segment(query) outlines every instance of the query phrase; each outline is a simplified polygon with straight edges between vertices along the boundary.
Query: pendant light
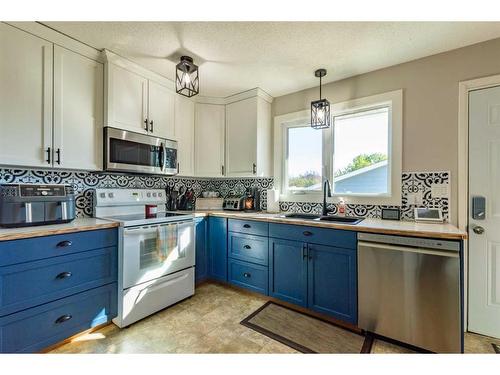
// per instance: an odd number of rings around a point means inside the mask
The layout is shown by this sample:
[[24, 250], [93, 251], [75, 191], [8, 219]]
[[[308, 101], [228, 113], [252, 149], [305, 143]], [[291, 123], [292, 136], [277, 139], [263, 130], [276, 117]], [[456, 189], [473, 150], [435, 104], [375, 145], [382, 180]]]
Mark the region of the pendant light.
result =
[[191, 97], [199, 93], [199, 77], [198, 66], [194, 64], [193, 59], [188, 56], [182, 56], [179, 63], [176, 66], [176, 91], [177, 93], [187, 97]]
[[315, 77], [320, 77], [320, 99], [315, 101], [311, 101], [311, 127], [315, 129], [322, 129], [329, 128], [331, 120], [330, 117], [330, 104], [328, 100], [321, 98], [321, 91], [322, 77], [326, 76], [327, 72], [326, 69], [319, 69], [315, 71]]

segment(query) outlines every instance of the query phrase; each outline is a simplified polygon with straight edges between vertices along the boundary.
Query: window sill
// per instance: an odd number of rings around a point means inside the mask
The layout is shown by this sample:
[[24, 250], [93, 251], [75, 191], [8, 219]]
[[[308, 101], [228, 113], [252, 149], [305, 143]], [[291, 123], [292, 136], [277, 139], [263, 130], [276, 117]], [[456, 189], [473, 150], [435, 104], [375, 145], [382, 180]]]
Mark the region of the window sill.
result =
[[[371, 197], [365, 196], [351, 196], [339, 195], [327, 198], [327, 203], [339, 203], [341, 198], [343, 199], [346, 204], [376, 205], [401, 206], [401, 194], [388, 197], [372, 196]], [[316, 203], [323, 203], [323, 195], [320, 191], [316, 193], [296, 194], [280, 194], [280, 201], [293, 202]]]

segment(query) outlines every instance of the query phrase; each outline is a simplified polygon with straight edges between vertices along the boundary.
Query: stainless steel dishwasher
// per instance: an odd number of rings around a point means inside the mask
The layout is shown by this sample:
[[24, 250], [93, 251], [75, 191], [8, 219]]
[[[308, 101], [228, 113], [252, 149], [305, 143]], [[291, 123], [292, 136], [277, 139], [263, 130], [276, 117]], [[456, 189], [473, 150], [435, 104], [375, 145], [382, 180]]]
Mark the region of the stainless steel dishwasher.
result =
[[452, 241], [360, 233], [358, 237], [358, 326], [364, 330], [438, 353], [460, 353], [462, 349], [462, 310], [460, 280], [460, 244], [456, 241]]

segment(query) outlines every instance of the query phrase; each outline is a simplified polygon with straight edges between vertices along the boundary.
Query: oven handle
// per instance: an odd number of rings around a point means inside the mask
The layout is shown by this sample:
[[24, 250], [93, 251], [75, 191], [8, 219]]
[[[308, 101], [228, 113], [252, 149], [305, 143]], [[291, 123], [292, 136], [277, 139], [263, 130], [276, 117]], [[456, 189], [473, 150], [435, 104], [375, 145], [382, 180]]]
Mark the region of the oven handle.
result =
[[162, 225], [157, 225], [145, 227], [141, 227], [125, 228], [124, 230], [124, 234], [127, 235], [145, 234], [150, 233], [156, 232], [160, 227], [171, 225], [177, 225], [175, 224], [160, 224]]

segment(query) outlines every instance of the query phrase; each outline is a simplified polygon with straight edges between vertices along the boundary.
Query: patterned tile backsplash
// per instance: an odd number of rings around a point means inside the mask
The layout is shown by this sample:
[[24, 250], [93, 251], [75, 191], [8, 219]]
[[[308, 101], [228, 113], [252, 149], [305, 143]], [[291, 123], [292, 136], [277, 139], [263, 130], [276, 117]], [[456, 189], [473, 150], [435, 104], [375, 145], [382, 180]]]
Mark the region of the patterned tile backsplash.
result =
[[[261, 204], [263, 209], [267, 208], [267, 189], [273, 188], [274, 184], [273, 178], [241, 178], [237, 179], [223, 178], [204, 178], [170, 177], [143, 175], [131, 175], [111, 173], [39, 170], [15, 169], [0, 169], [0, 183], [70, 184], [75, 188], [77, 212], [77, 217], [91, 216], [93, 211], [92, 190], [96, 188], [165, 188], [169, 186], [177, 189], [181, 186], [193, 189], [198, 197], [202, 191], [218, 191], [223, 198], [229, 195], [242, 195], [247, 187], [256, 186], [262, 190]], [[450, 172], [403, 172], [402, 177], [402, 202], [401, 211], [403, 220], [413, 218], [413, 205], [408, 204], [408, 194], [421, 192], [423, 197], [423, 206], [442, 208], [445, 219], [449, 219], [449, 198], [432, 198], [431, 193], [432, 184], [450, 184]], [[380, 217], [383, 206], [373, 205], [363, 205], [347, 204], [347, 215], [367, 217]], [[321, 203], [293, 202], [281, 201], [280, 206], [281, 211], [321, 213]], [[333, 203], [328, 206], [335, 213], [337, 209]]]
[[242, 195], [247, 187], [258, 186], [262, 189], [261, 205], [262, 209], [267, 209], [266, 190], [273, 187], [273, 178], [264, 178], [218, 179], [178, 177], [170, 177], [146, 175], [134, 175], [113, 173], [40, 170], [12, 169], [0, 169], [0, 184], [7, 183], [59, 184], [67, 184], [73, 186], [76, 196], [77, 217], [92, 216], [93, 208], [93, 188], [140, 188], [163, 189], [169, 186], [178, 190], [181, 186], [194, 189], [197, 198], [203, 191], [217, 191], [224, 197], [231, 195]]
[[[449, 204], [450, 198], [449, 196], [450, 172], [403, 172], [402, 177], [402, 205], [399, 207], [401, 211], [401, 217], [406, 220], [413, 219], [415, 205], [408, 203], [408, 194], [422, 193], [422, 207], [435, 208], [441, 208], [443, 212], [443, 216], [448, 222], [450, 211]], [[397, 207], [399, 206], [368, 205], [352, 204], [346, 204], [346, 215], [353, 216], [377, 218], [381, 217], [381, 209], [388, 207]], [[313, 213], [320, 214], [322, 210], [322, 203], [286, 202], [281, 200], [280, 205], [280, 211]], [[434, 198], [431, 194], [432, 185], [448, 185], [448, 197], [444, 198]], [[329, 204], [328, 207], [334, 215], [337, 211], [336, 204]]]

